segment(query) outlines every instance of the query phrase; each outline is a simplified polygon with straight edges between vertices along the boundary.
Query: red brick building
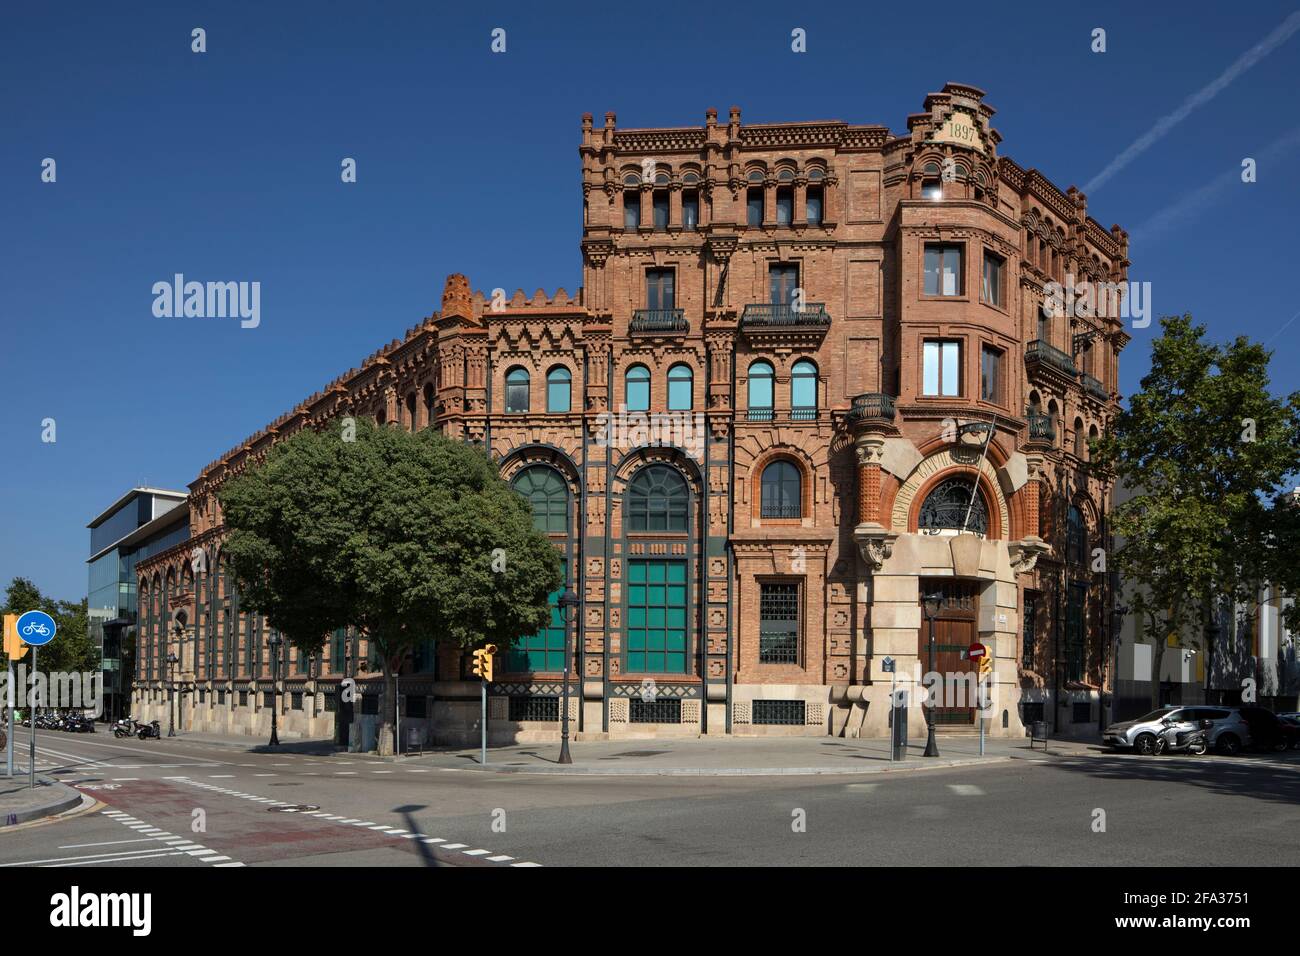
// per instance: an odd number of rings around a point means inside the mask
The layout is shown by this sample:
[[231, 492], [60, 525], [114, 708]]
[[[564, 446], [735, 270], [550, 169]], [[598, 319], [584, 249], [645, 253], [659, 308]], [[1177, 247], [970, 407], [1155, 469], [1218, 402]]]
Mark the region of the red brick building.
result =
[[[1109, 486], [1088, 467], [1087, 438], [1101, 432], [1116, 408], [1118, 352], [1127, 340], [1118, 317], [1053, 315], [1042, 307], [1049, 282], [1126, 280], [1127, 234], [1089, 218], [1085, 198], [1004, 157], [980, 89], [949, 83], [908, 120], [906, 133], [833, 121], [750, 125], [708, 110], [702, 127], [620, 130], [613, 113], [582, 120], [583, 279], [577, 294], [472, 293], [464, 275], [449, 276], [439, 311], [210, 465], [191, 486], [192, 542], [139, 565], [141, 648], [137, 692], [164, 708], [164, 656], [177, 653], [184, 727], [265, 731], [270, 671], [261, 622], [243, 611], [222, 569], [219, 484], [257, 460], [278, 436], [343, 415], [369, 415], [396, 428], [435, 428], [485, 444], [564, 554], [571, 583], [580, 596], [572, 712], [583, 734], [799, 733], [884, 735], [891, 677], [913, 685], [928, 663], [929, 631], [922, 596], [934, 594], [937, 672], [969, 671], [960, 651], [979, 640], [993, 658], [993, 733], [1016, 734], [1040, 714], [1061, 731], [1095, 726], [1109, 667], [1109, 593], [1093, 549], [1103, 547]], [[564, 641], [559, 620], [500, 659], [488, 710], [494, 738], [555, 733]], [[401, 682], [406, 722], [443, 741], [475, 734], [478, 696], [459, 655], [445, 648], [414, 655]], [[290, 661], [280, 704], [289, 733], [329, 733], [341, 712], [336, 685], [345, 673], [368, 679], [364, 641], [336, 634], [316, 661]], [[942, 725], [972, 727], [972, 711], [945, 698], [934, 714]], [[368, 738], [377, 708], [369, 694], [356, 718]], [[194, 575], [191, 548], [203, 547], [206, 569]], [[912, 734], [921, 732], [921, 707], [912, 707]]]

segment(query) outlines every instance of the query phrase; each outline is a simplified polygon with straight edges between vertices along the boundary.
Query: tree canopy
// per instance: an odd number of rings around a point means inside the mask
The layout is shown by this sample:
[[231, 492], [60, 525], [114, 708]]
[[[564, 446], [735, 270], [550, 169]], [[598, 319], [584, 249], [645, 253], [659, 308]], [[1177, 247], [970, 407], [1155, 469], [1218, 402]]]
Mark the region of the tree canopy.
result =
[[[1113, 508], [1112, 529], [1125, 541], [1112, 560], [1123, 576], [1139, 586], [1134, 609], [1159, 650], [1168, 634], [1206, 623], [1206, 600], [1248, 601], [1263, 584], [1279, 585], [1296, 594], [1297, 572], [1294, 558], [1300, 522], [1287, 488], [1300, 461], [1300, 392], [1278, 399], [1269, 390], [1268, 364], [1271, 352], [1241, 336], [1223, 346], [1205, 340], [1205, 329], [1187, 315], [1162, 318], [1162, 334], [1153, 344], [1151, 369], [1093, 451], [1095, 465], [1113, 473], [1135, 496]], [[1290, 626], [1300, 625], [1300, 606], [1287, 610]]]
[[[305, 429], [273, 447], [264, 462], [226, 483], [219, 494], [228, 531], [223, 553], [235, 578], [243, 606], [260, 613], [294, 645], [311, 653], [320, 649], [330, 631], [350, 625], [369, 639], [381, 658], [387, 684], [407, 651], [429, 639], [468, 648], [491, 642], [504, 649], [549, 622], [548, 595], [563, 584], [558, 550], [534, 526], [529, 504], [506, 484], [480, 447], [450, 439], [431, 429], [414, 432], [346, 419], [323, 431]], [[390, 687], [385, 716], [391, 724], [395, 700]]]
[[[57, 634], [54, 640], [39, 649], [38, 662], [41, 671], [85, 672], [99, 670], [98, 650], [88, 636], [87, 602], [84, 598], [78, 602], [54, 599], [43, 594], [30, 579], [15, 576], [7, 587], [4, 613], [21, 614], [31, 610], [42, 610], [54, 617], [57, 627]], [[30, 652], [22, 658], [30, 663]]]

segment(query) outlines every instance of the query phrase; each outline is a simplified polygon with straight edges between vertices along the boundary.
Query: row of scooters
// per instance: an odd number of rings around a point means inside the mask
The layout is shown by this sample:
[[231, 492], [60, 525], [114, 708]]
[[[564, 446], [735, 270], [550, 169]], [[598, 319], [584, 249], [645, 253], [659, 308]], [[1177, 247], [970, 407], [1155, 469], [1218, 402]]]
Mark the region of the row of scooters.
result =
[[113, 724], [112, 731], [115, 737], [122, 738], [135, 736], [142, 740], [161, 737], [161, 733], [159, 721], [155, 720], [148, 722], [139, 722], [132, 716], [128, 716], [117, 721]]
[[[95, 724], [92, 719], [79, 712], [40, 711], [34, 717], [37, 730], [53, 730], [76, 733], [95, 733]], [[32, 727], [33, 718], [30, 713], [23, 717], [22, 723], [23, 727]]]

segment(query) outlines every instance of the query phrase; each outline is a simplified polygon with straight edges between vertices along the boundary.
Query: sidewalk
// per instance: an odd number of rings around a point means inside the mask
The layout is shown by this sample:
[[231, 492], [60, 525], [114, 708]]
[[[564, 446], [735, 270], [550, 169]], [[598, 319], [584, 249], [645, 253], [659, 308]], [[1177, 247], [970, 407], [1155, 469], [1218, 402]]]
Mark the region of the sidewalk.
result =
[[938, 736], [939, 758], [923, 758], [924, 738], [911, 740], [905, 760], [892, 762], [887, 739], [849, 739], [829, 737], [738, 737], [571, 741], [572, 765], [558, 765], [559, 741], [489, 747], [487, 767], [480, 766], [478, 747], [439, 748], [393, 758], [381, 758], [373, 754], [347, 753], [328, 740], [288, 740], [272, 751], [263, 738], [194, 733], [184, 733], [175, 739], [259, 753], [345, 756], [450, 770], [504, 773], [602, 775], [788, 775], [859, 774], [1003, 762], [1014, 759], [1046, 759], [1104, 754], [1099, 742], [1083, 740], [1053, 740], [1030, 749], [1028, 738], [987, 738], [983, 757], [979, 754], [979, 737], [968, 735]]
[[11, 778], [0, 775], [0, 832], [6, 827], [64, 812], [77, 806], [82, 802], [82, 794], [63, 784], [38, 774], [35, 788], [28, 787], [28, 778], [25, 773]]

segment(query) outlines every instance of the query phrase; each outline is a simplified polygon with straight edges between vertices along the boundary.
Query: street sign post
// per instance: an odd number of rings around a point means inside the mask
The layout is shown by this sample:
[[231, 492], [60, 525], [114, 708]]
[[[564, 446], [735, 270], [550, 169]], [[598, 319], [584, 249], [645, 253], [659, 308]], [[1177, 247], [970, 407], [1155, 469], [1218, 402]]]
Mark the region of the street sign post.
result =
[[892, 657], [886, 656], [882, 661], [882, 671], [891, 674], [890, 721], [890, 757], [891, 763], [897, 759], [899, 732], [899, 709], [897, 705], [896, 679], [896, 662]]
[[[57, 624], [48, 613], [38, 610], [31, 610], [19, 616], [16, 627], [19, 637], [32, 648], [32, 661], [31, 668], [34, 681], [37, 671], [37, 648], [46, 644], [53, 640], [57, 632]], [[28, 710], [31, 721], [29, 743], [29, 787], [35, 788], [35, 772], [37, 724], [34, 703], [29, 694], [29, 703]]]

